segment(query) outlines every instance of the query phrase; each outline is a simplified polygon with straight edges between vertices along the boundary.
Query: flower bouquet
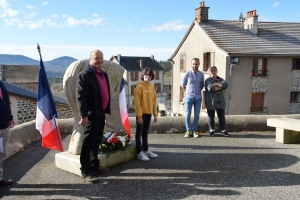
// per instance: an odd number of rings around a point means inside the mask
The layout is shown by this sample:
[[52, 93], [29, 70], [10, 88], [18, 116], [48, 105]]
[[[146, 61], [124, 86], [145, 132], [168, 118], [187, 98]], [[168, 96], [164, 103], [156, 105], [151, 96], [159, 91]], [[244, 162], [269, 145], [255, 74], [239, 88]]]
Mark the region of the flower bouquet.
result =
[[114, 132], [106, 132], [103, 136], [103, 138], [100, 150], [99, 150], [100, 152], [98, 153], [106, 154], [107, 158], [110, 154], [112, 154], [118, 151], [119, 150], [123, 150], [127, 147], [131, 145], [130, 137], [126, 131], [127, 130], [122, 130], [117, 133], [113, 131]]

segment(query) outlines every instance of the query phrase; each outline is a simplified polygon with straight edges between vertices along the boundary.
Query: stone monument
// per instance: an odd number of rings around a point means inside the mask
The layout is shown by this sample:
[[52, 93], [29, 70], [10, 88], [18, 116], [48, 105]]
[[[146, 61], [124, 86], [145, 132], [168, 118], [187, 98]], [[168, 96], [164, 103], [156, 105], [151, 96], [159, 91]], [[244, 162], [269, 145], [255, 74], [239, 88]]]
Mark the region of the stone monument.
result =
[[[85, 69], [90, 60], [86, 59], [84, 60], [76, 61], [71, 64], [67, 69], [64, 76], [63, 81], [63, 86], [65, 95], [70, 107], [73, 112], [74, 116], [74, 122], [72, 135], [69, 147], [69, 152], [72, 154], [79, 155], [81, 151], [83, 133], [83, 129], [81, 125], [78, 124], [80, 120], [76, 103], [76, 79], [79, 73]], [[110, 84], [111, 104], [111, 114], [109, 117], [105, 127], [105, 131], [118, 131], [124, 129], [123, 126], [120, 114], [119, 102], [120, 86], [124, 71], [124, 68], [120, 65], [116, 63], [105, 60], [102, 68], [108, 75]]]

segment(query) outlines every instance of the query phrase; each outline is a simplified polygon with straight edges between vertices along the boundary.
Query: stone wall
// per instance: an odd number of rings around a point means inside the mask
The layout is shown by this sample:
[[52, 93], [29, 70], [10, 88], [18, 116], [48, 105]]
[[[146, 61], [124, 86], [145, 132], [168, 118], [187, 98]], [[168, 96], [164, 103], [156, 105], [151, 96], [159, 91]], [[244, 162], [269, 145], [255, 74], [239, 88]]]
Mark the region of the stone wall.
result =
[[[14, 116], [15, 119], [17, 119], [18, 124], [22, 124], [30, 121], [35, 120], [36, 116], [36, 112], [37, 106], [36, 100], [29, 99], [25, 98], [17, 97], [15, 99], [17, 106], [17, 111], [13, 113], [17, 113], [17, 116]], [[60, 105], [56, 105], [56, 110], [58, 115], [58, 119], [63, 119], [72, 118], [73, 116], [72, 110], [70, 109], [68, 105], [64, 105], [58, 104]], [[14, 109], [15, 107], [11, 108]]]

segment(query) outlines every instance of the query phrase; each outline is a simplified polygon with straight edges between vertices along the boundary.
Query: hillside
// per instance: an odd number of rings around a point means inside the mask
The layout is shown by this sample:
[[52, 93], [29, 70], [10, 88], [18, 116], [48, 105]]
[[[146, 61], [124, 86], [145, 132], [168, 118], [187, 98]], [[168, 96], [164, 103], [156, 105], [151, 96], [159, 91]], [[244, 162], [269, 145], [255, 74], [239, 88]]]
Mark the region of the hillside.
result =
[[[62, 77], [64, 75], [65, 71], [69, 65], [73, 62], [77, 60], [77, 59], [71, 57], [65, 56], [50, 60], [52, 61], [44, 61], [45, 71], [46, 69], [47, 76], [51, 77], [56, 76]], [[39, 67], [39, 60], [35, 60], [25, 56], [21, 55], [20, 55], [0, 54], [0, 64], [20, 65], [38, 65]]]

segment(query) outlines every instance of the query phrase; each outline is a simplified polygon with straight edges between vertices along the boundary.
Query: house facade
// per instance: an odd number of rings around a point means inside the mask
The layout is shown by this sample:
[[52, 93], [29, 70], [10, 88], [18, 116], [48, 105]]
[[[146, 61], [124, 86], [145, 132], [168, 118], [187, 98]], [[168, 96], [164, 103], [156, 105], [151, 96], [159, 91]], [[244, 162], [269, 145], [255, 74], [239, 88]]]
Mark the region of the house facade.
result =
[[228, 82], [229, 86], [226, 92], [227, 106], [226, 113], [233, 115], [264, 114], [272, 115], [287, 114], [300, 114], [300, 23], [274, 22], [259, 22], [256, 10], [252, 10], [247, 13], [245, 18], [240, 14], [240, 20], [210, 20], [208, 16], [209, 7], [206, 7], [203, 0], [198, 8], [195, 9], [196, 13], [195, 19], [179, 45], [170, 59], [174, 62], [173, 71], [173, 85], [172, 108], [174, 113], [184, 114], [184, 95], [181, 89], [181, 81], [186, 71], [191, 69], [191, 62], [192, 58], [196, 57], [200, 59], [200, 69], [207, 79], [209, 75], [206, 70], [211, 66], [216, 66], [218, 69], [218, 75], [223, 78]]
[[142, 70], [147, 67], [153, 70], [153, 71], [155, 75], [155, 79], [151, 81], [151, 84], [153, 84], [156, 90], [157, 96], [161, 93], [163, 92], [164, 80], [163, 71], [164, 73], [164, 68], [155, 60], [153, 54], [149, 57], [137, 57], [127, 56], [123, 56], [119, 55], [111, 57], [110, 61], [117, 63], [124, 67], [125, 71], [123, 77], [125, 81], [125, 92], [126, 96], [127, 106], [132, 107], [133, 107], [134, 103], [134, 90], [137, 84], [137, 83], [141, 81], [141, 78]]

